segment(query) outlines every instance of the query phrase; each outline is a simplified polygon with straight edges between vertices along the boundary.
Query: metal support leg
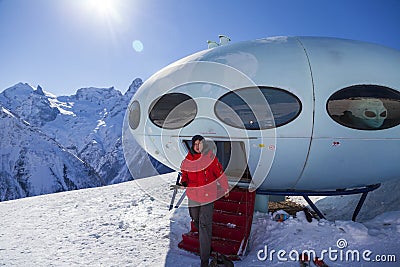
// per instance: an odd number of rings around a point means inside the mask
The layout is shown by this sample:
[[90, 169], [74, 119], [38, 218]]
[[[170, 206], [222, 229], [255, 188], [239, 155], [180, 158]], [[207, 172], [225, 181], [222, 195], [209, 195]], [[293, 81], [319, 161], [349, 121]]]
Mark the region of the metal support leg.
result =
[[317, 214], [321, 219], [325, 219], [324, 215], [320, 212], [314, 203], [310, 200], [309, 196], [330, 196], [343, 195], [362, 194], [357, 206], [353, 214], [352, 220], [355, 221], [356, 218], [362, 207], [369, 192], [373, 191], [379, 188], [381, 184], [375, 184], [367, 186], [361, 188], [347, 189], [338, 190], [316, 191], [300, 191], [292, 190], [294, 191], [286, 190], [265, 190], [261, 189], [257, 190], [257, 194], [270, 195], [298, 196], [303, 196], [304, 198], [310, 206]]
[[357, 205], [352, 217], [352, 221], [355, 221], [357, 216], [359, 213], [362, 207], [369, 192], [364, 192], [360, 198], [360, 199]]
[[304, 198], [313, 210], [316, 212], [320, 219], [325, 219], [325, 217], [324, 216], [316, 206], [307, 195], [303, 195]]

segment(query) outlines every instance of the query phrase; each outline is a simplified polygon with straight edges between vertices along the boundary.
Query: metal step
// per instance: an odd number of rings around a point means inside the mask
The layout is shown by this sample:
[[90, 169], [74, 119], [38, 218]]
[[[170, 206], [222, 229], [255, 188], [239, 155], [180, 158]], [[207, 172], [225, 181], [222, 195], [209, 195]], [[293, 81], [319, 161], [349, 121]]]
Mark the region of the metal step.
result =
[[[255, 192], [250, 192], [244, 188], [235, 187], [230, 193], [228, 198], [221, 198], [214, 203], [214, 205], [212, 239], [212, 250], [216, 252], [224, 254], [228, 256], [232, 259], [239, 259], [239, 256], [243, 254], [247, 245], [250, 234], [254, 210], [255, 196]], [[182, 235], [182, 240], [177, 247], [196, 253], [199, 253], [199, 240], [198, 231], [191, 221], [191, 231]]]

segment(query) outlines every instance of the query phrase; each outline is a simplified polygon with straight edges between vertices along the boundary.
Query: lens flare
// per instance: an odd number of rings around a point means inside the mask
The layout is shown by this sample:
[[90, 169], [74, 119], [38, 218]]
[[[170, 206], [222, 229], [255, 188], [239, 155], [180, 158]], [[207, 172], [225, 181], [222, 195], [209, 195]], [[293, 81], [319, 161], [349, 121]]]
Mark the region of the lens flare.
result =
[[132, 45], [133, 49], [137, 52], [142, 52], [144, 47], [142, 42], [139, 40], [134, 40], [132, 43]]

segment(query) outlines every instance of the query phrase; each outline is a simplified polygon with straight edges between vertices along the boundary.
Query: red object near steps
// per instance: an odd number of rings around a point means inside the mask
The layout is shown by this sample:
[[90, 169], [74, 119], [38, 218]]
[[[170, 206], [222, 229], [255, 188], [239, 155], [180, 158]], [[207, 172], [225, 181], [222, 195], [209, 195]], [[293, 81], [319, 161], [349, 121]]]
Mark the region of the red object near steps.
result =
[[[212, 247], [213, 251], [221, 253], [234, 260], [239, 258], [245, 252], [250, 234], [254, 210], [255, 198], [255, 192], [249, 192], [248, 190], [239, 188], [234, 188], [230, 193], [228, 198], [223, 197], [216, 201], [214, 205], [212, 239]], [[179, 248], [198, 254], [199, 252], [199, 240], [198, 231], [195, 227], [193, 222], [191, 222], [191, 231], [182, 235], [182, 240], [178, 245]]]

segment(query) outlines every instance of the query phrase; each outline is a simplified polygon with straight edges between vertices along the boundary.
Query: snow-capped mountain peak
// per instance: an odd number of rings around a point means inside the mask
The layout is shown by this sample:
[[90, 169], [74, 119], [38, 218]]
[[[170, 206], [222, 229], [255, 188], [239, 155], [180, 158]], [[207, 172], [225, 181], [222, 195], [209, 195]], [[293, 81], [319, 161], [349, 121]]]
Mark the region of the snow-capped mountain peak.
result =
[[[78, 89], [75, 95], [58, 97], [46, 92], [40, 85], [36, 89], [25, 83], [20, 83], [7, 89], [0, 94], [0, 105], [4, 107], [2, 114], [14, 114], [31, 125], [31, 128], [43, 133], [49, 138], [58, 143], [63, 149], [77, 157], [84, 163], [89, 165], [99, 174], [103, 181], [92, 186], [127, 181], [133, 179], [126, 166], [122, 149], [122, 129], [125, 112], [129, 101], [142, 83], [141, 79], [135, 79], [132, 84], [124, 95], [113, 87], [107, 88], [96, 88], [92, 87]], [[28, 137], [14, 136], [15, 129], [12, 127], [22, 127], [20, 123], [10, 123], [6, 116], [2, 115], [0, 122], [0, 126], [7, 127], [11, 131], [3, 131], [3, 135], [8, 133], [7, 141], [11, 135], [16, 140], [21, 137], [23, 141]], [[0, 156], [5, 157], [12, 162], [16, 162], [16, 158], [10, 158], [10, 150], [21, 151], [24, 141], [11, 143], [15, 145], [6, 149], [2, 148]], [[134, 157], [140, 158], [139, 164], [149, 165], [147, 154], [135, 143], [132, 149], [136, 151]], [[7, 171], [9, 178], [14, 175], [9, 167]], [[156, 173], [145, 171], [146, 175]], [[140, 176], [142, 172], [138, 171], [135, 175]], [[4, 172], [4, 166], [1, 167], [0, 172]], [[48, 193], [52, 190], [44, 190]], [[52, 149], [50, 154], [55, 153]], [[34, 146], [29, 148], [34, 150]], [[39, 190], [34, 193], [39, 194]], [[9, 198], [0, 198], [4, 200]]]
[[65, 150], [59, 143], [47, 136], [35, 127], [33, 127], [22, 120], [3, 107], [0, 108], [0, 122], [2, 129], [0, 136], [1, 156], [2, 160], [0, 176], [0, 200], [5, 200], [23, 197], [57, 192], [104, 185], [104, 183], [101, 178], [94, 169], [74, 155]]
[[75, 96], [76, 100], [81, 101], [88, 101], [94, 104], [101, 105], [103, 105], [108, 101], [119, 98], [122, 96], [121, 92], [117, 90], [113, 87], [107, 88], [98, 88], [91, 87], [87, 88], [82, 88], [78, 90]]
[[38, 85], [35, 92], [40, 95], [43, 95], [44, 97], [45, 94], [41, 86], [39, 85]]

